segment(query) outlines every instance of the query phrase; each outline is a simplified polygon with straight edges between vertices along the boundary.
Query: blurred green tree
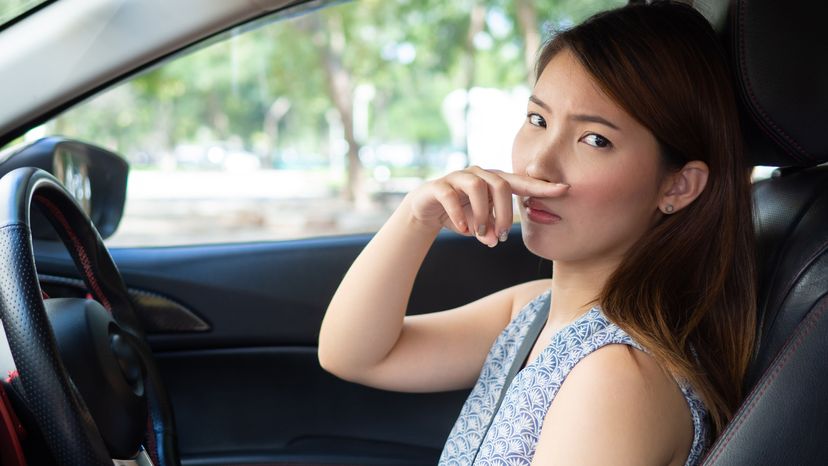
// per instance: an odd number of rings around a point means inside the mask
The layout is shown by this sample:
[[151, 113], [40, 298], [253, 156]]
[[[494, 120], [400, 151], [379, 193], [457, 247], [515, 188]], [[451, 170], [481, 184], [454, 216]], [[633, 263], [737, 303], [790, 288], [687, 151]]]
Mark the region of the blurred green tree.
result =
[[[452, 146], [450, 130], [442, 115], [443, 100], [451, 91], [479, 86], [507, 89], [533, 84], [533, 64], [539, 46], [554, 30], [576, 24], [593, 12], [624, 4], [619, 0], [407, 0], [392, 1], [366, 0], [346, 3], [278, 21], [250, 31], [239, 28], [211, 44], [199, 46], [185, 56], [175, 58], [57, 117], [46, 130], [106, 145], [136, 164], [152, 165], [173, 154], [179, 145], [214, 146], [256, 154], [265, 168], [278, 168], [297, 163], [307, 166], [326, 166], [343, 155], [347, 173], [340, 189], [344, 197], [353, 200], [360, 191], [364, 168], [360, 155], [363, 146], [391, 142], [406, 144], [415, 149], [417, 172], [425, 178], [429, 173], [428, 151]], [[465, 153], [466, 146], [450, 148]]]

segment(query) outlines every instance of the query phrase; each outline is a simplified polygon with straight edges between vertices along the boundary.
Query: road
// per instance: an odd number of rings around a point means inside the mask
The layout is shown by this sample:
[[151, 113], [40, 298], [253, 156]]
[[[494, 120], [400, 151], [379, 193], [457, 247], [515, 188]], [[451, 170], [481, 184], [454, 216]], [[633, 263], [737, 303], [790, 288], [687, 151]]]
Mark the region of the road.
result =
[[399, 203], [400, 196], [384, 196], [382, 202], [372, 202], [357, 209], [339, 197], [335, 180], [325, 173], [304, 171], [264, 170], [244, 172], [194, 171], [146, 171], [136, 170], [130, 173], [125, 212], [117, 232], [106, 242], [109, 247], [196, 244], [290, 239], [376, 231]]

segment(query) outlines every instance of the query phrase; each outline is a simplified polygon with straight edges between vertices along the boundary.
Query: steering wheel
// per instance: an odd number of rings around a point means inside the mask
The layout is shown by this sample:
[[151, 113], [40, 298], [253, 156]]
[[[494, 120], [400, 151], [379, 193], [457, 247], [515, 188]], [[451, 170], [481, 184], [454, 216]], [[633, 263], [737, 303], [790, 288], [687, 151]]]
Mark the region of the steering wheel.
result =
[[[53, 176], [40, 169], [25, 167], [10, 172], [0, 180], [0, 313], [22, 389], [22, 401], [36, 422], [58, 465], [148, 465], [179, 466], [172, 409], [139, 319], [133, 308], [124, 281], [91, 221], [73, 198]], [[30, 226], [31, 203], [37, 204], [58, 233], [95, 300], [70, 298], [44, 300], [35, 267]]]

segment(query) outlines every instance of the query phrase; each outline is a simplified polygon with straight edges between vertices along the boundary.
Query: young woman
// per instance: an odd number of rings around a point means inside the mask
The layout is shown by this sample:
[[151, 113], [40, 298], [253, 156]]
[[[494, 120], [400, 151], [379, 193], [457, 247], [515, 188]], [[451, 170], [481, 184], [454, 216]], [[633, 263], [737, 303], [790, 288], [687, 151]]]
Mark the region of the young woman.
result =
[[[656, 2], [599, 13], [578, 26], [553, 37], [541, 50], [526, 118], [513, 143], [513, 174], [471, 167], [429, 182], [410, 193], [349, 269], [329, 306], [320, 331], [319, 359], [323, 368], [344, 379], [383, 389], [416, 392], [473, 388], [447, 441], [440, 464], [696, 465], [711, 441], [732, 416], [741, 399], [741, 383], [753, 349], [755, 324], [753, 238], [748, 170], [743, 160], [735, 101], [723, 52], [709, 23], [689, 6]], [[520, 284], [452, 310], [405, 317], [406, 306], [417, 270], [440, 228], [447, 228], [493, 247], [505, 239], [513, 218], [512, 195], [517, 195], [524, 242], [531, 252], [553, 261], [553, 278]], [[535, 314], [549, 304], [549, 316], [521, 371], [510, 384], [500, 410], [493, 412], [506, 374]]]

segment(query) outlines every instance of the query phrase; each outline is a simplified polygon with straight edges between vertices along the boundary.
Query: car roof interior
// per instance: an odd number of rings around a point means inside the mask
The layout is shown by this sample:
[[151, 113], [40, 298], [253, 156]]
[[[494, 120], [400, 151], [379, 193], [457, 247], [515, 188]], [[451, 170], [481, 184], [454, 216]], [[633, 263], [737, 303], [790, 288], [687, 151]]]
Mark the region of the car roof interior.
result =
[[0, 88], [22, 90], [4, 94], [4, 103], [0, 108], [0, 147], [17, 136], [19, 132], [48, 119], [77, 102], [173, 56], [181, 50], [182, 44], [207, 45], [242, 23], [247, 27], [256, 27], [256, 19], [287, 10], [293, 13], [318, 6], [318, 2], [295, 0], [226, 1], [222, 0], [146, 0], [139, 2], [124, 0], [60, 0], [23, 19], [27, 27], [12, 27], [0, 33], [0, 68], [16, 71], [0, 76]]

